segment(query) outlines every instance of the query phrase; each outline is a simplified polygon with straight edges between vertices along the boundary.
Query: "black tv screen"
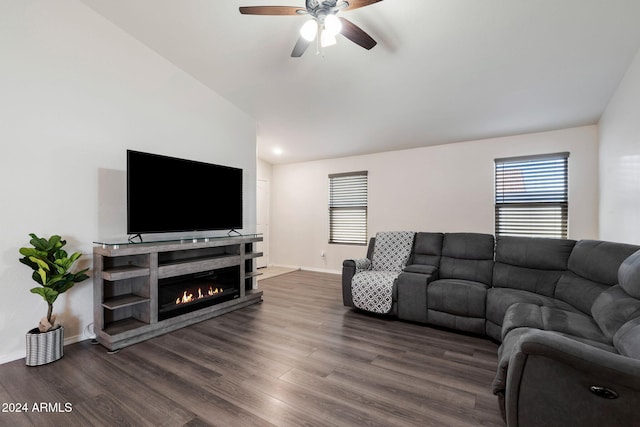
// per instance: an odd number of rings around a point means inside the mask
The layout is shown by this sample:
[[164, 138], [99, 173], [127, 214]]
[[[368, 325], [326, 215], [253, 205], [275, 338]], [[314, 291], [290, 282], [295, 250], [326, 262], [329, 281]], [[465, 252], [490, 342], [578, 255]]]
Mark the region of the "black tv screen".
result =
[[127, 149], [127, 234], [134, 234], [234, 229], [241, 229], [243, 225], [243, 196], [242, 169], [142, 152]]

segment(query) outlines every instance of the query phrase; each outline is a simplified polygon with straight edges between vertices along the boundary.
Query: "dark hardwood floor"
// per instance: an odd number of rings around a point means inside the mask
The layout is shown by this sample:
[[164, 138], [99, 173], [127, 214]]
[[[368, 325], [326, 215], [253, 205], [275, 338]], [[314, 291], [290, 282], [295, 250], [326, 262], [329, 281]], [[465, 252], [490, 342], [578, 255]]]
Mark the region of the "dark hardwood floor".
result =
[[491, 394], [490, 386], [497, 364], [497, 345], [489, 340], [359, 313], [343, 307], [341, 299], [340, 276], [300, 271], [260, 281], [260, 288], [264, 290], [264, 302], [109, 354], [103, 347], [86, 341], [65, 347], [65, 356], [54, 364], [38, 367], [26, 367], [23, 359], [0, 366], [0, 404], [27, 404], [28, 412], [17, 413], [0, 412], [0, 426], [242, 426], [246, 425], [311, 426], [503, 426], [496, 397]]

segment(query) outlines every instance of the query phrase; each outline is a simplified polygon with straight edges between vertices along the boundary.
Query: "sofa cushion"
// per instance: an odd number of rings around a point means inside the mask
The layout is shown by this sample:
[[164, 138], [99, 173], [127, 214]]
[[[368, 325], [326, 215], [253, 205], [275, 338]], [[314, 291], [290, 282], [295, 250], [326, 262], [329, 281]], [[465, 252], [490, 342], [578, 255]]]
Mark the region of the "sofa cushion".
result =
[[581, 276], [603, 284], [612, 285], [618, 283], [618, 274], [619, 266], [632, 254], [640, 248], [634, 245], [613, 242], [593, 240], [581, 240], [576, 245], [569, 259], [568, 269]]
[[414, 247], [409, 264], [427, 265], [439, 267], [442, 249], [443, 233], [421, 232], [417, 232], [415, 238]]
[[490, 285], [492, 276], [494, 245], [494, 235], [477, 233], [446, 233], [443, 238], [442, 257], [440, 262], [439, 275], [440, 279], [459, 279], [480, 282]]
[[555, 298], [568, 303], [584, 313], [590, 313], [594, 302], [601, 293], [611, 286], [605, 285], [582, 277], [570, 271], [566, 271], [560, 278], [556, 287]]
[[531, 292], [516, 289], [502, 288], [492, 288], [487, 291], [487, 296], [486, 319], [498, 325], [502, 325], [505, 314], [508, 308], [515, 303], [529, 303], [541, 306], [546, 306], [558, 308], [563, 310], [577, 312], [577, 310], [568, 304], [558, 300]]
[[606, 290], [600, 294], [594, 303], [591, 310], [592, 315], [602, 331], [609, 339], [613, 339], [613, 337], [620, 327], [628, 321], [640, 316], [640, 300], [632, 297], [625, 292], [618, 284]]
[[611, 340], [603, 334], [598, 325], [591, 317], [581, 313], [567, 311], [556, 308], [524, 303], [518, 303], [510, 306], [505, 313], [502, 329], [502, 334], [503, 342], [506, 335], [514, 329], [521, 328], [533, 328], [543, 330], [563, 333], [567, 335], [610, 344]]
[[495, 263], [493, 273], [492, 286], [519, 289], [551, 297], [554, 293], [555, 287], [562, 273], [566, 270], [569, 257], [575, 244], [574, 240], [503, 236], [497, 238], [496, 245]]
[[410, 255], [413, 245], [415, 232], [407, 232], [401, 231], [399, 232], [378, 232], [376, 235], [372, 259], [372, 269], [378, 271], [391, 271], [399, 273], [406, 265]]
[[441, 279], [430, 283], [427, 289], [427, 307], [431, 309], [451, 314], [470, 317], [485, 318], [486, 294], [489, 285], [479, 282], [457, 279]]
[[636, 359], [640, 359], [640, 316], [625, 323], [615, 334], [613, 340], [613, 344], [620, 354]]
[[493, 286], [499, 288], [505, 288], [518, 289], [531, 292], [549, 297], [553, 297], [555, 287], [563, 272], [558, 270], [541, 270], [501, 263], [496, 263], [494, 267], [493, 280]]
[[496, 261], [504, 263], [533, 269], [544, 270], [566, 270], [569, 257], [576, 242], [568, 239], [537, 238], [527, 237], [502, 236], [497, 238], [496, 247]]
[[489, 320], [485, 320], [485, 335], [497, 342], [501, 342], [502, 340], [502, 334], [501, 336], [502, 326], [498, 325]]
[[576, 243], [568, 262], [568, 270], [559, 280], [555, 290], [554, 297], [570, 304], [585, 313], [591, 313], [591, 308], [597, 297], [608, 288], [618, 283], [618, 271], [620, 266], [627, 257], [640, 248], [636, 246], [619, 243], [590, 240], [582, 240]]
[[430, 324], [451, 329], [477, 334], [484, 334], [484, 330], [485, 322], [484, 318], [479, 318], [466, 316], [462, 316], [430, 309], [427, 312], [427, 319]]
[[625, 259], [620, 266], [618, 273], [618, 280], [620, 285], [625, 291], [629, 295], [636, 298], [640, 298], [640, 250], [638, 250]]
[[392, 312], [393, 301], [394, 284], [400, 273], [389, 271], [363, 271], [353, 276], [351, 289], [353, 302], [354, 306], [360, 309], [376, 313], [385, 314]]

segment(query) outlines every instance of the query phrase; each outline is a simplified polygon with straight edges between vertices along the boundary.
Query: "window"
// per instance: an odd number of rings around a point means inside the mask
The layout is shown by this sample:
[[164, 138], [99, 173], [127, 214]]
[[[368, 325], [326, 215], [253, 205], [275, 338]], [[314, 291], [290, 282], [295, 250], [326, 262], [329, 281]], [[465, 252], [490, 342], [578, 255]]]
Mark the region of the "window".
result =
[[368, 190], [367, 171], [346, 173], [329, 175], [329, 243], [367, 245], [367, 196]]
[[567, 238], [568, 216], [568, 161], [569, 153], [557, 153], [545, 155], [495, 159], [495, 236], [519, 236], [561, 238]]

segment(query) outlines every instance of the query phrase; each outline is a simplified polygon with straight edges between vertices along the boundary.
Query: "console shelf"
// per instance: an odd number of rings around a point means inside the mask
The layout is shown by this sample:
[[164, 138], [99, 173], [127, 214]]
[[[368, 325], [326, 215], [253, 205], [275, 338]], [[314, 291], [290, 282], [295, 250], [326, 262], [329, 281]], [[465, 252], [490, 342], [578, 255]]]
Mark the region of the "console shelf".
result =
[[102, 272], [102, 278], [106, 280], [114, 281], [137, 277], [148, 276], [149, 274], [149, 267], [139, 267], [132, 265], [128, 265], [121, 267], [116, 267]]
[[125, 307], [140, 304], [146, 303], [150, 301], [150, 299], [133, 294], [127, 294], [111, 298], [105, 300], [102, 306], [109, 310], [114, 310]]
[[[126, 333], [130, 331], [134, 331], [139, 330], [143, 327], [147, 326], [147, 324], [132, 318], [125, 319], [109, 323], [109, 325], [103, 330], [103, 334], [109, 337], [115, 336], [116, 337]], [[106, 345], [107, 348], [112, 349], [117, 349], [122, 347], [112, 348], [112, 346]], [[101, 344], [105, 345], [103, 340], [98, 340]]]
[[261, 275], [264, 273], [258, 272], [252, 272], [245, 274], [246, 279], [247, 278], [256, 277]]
[[[94, 320], [96, 339], [104, 346], [111, 350], [116, 350], [141, 341], [262, 301], [262, 293], [256, 285], [255, 259], [263, 254], [254, 250], [256, 243], [262, 241], [262, 237], [258, 235], [239, 236], [132, 244], [116, 243], [102, 243], [94, 248]], [[186, 312], [178, 311], [171, 318], [159, 319], [159, 307], [164, 303], [159, 296], [159, 282], [187, 280], [194, 276], [225, 274], [230, 268], [234, 271], [237, 290], [224, 301]]]
[[158, 278], [166, 278], [185, 275], [186, 274], [208, 271], [240, 264], [240, 255], [227, 255], [225, 256], [217, 256], [213, 258], [205, 258], [201, 257], [192, 259], [181, 260], [168, 264], [162, 265], [158, 267]]

